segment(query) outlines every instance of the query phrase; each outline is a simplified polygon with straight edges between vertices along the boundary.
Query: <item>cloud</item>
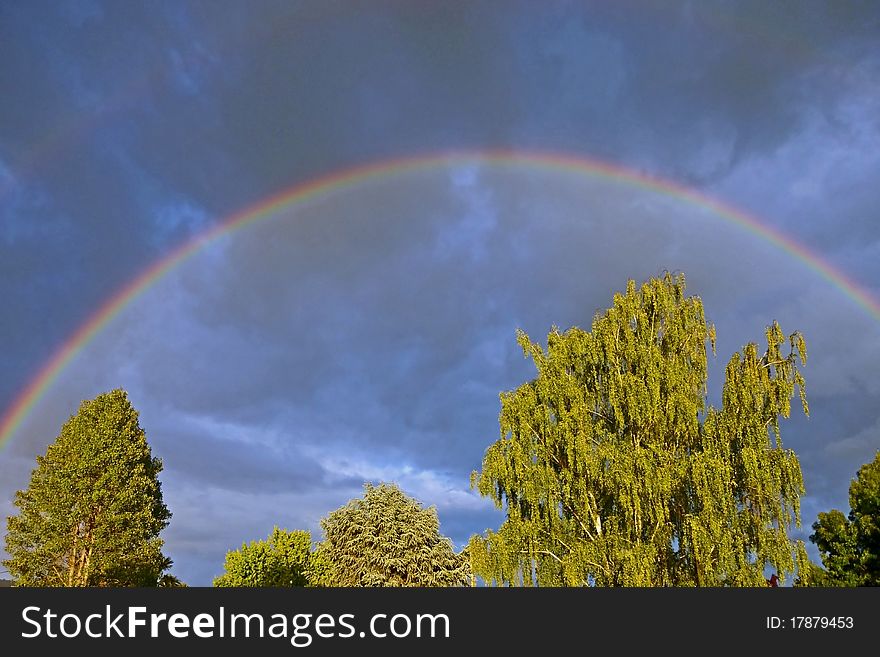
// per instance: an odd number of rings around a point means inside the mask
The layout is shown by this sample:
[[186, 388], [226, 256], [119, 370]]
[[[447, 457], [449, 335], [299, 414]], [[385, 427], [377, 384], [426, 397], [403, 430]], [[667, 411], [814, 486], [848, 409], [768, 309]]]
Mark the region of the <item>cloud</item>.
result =
[[183, 200], [163, 206], [154, 214], [156, 227], [153, 233], [157, 245], [164, 246], [168, 244], [175, 245], [185, 242], [187, 238], [191, 238], [203, 232], [208, 224], [207, 214], [204, 209], [197, 206], [191, 202]]
[[[0, 79], [14, 85], [16, 102], [0, 104], [0, 291], [4, 352], [0, 399], [6, 405], [103, 302], [183, 242], [277, 191], [366, 162], [447, 149], [496, 147], [555, 151], [600, 158], [694, 187], [750, 212], [766, 225], [800, 241], [869, 292], [878, 295], [877, 171], [877, 7], [826, 2], [777, 5], [691, 2], [670, 6], [607, 3], [412, 5], [388, 2], [357, 8], [327, 4], [263, 3], [258, 10], [235, 3], [193, 3], [142, 9], [90, 2], [47, 13], [23, 3], [3, 10]], [[876, 320], [806, 265], [705, 210], [617, 182], [567, 173], [470, 164], [376, 180], [294, 205], [200, 250], [121, 312], [67, 368], [0, 457], [5, 495], [25, 483], [17, 462], [42, 452], [81, 400], [120, 385], [128, 390], [165, 465], [174, 518], [168, 545], [192, 581], [208, 581], [225, 545], [266, 536], [275, 517], [308, 524], [359, 491], [358, 477], [394, 475], [438, 507], [456, 542], [494, 522], [493, 510], [483, 512], [464, 481], [497, 433], [498, 395], [534, 375], [513, 339], [518, 326], [542, 343], [551, 325], [585, 327], [627, 281], [682, 269], [719, 332], [719, 354], [710, 366], [715, 396], [727, 358], [774, 319], [806, 335], [810, 358], [804, 371], [813, 412], [808, 422], [794, 414], [782, 434], [801, 456], [813, 509], [840, 504], [877, 421], [879, 352]], [[200, 453], [210, 453], [213, 468], [201, 468]]]
[[[190, 495], [235, 499], [227, 513], [234, 524], [273, 495], [345, 503], [365, 480], [395, 480], [427, 504], [435, 504], [463, 545], [465, 519], [486, 521], [498, 515], [469, 489], [468, 478], [497, 434], [498, 392], [515, 387], [535, 374], [513, 339], [519, 326], [542, 344], [551, 325], [585, 327], [632, 275], [639, 280], [667, 269], [684, 271], [719, 330], [719, 356], [713, 366], [713, 389], [718, 395], [720, 371], [729, 355], [747, 341], [762, 341], [763, 327], [775, 318], [807, 334], [811, 357], [806, 372], [814, 414], [826, 418], [836, 398], [866, 388], [863, 353], [840, 349], [840, 336], [877, 330], [843, 297], [794, 259], [780, 259], [777, 249], [697, 206], [602, 178], [536, 169], [479, 167], [466, 171], [440, 167], [353, 187], [284, 210], [203, 249], [160, 281], [123, 312], [80, 354], [42, 404], [41, 422], [59, 424], [75, 395], [121, 385], [129, 391], [156, 452], [164, 459], [170, 499], [188, 509], [198, 503]], [[820, 432], [803, 423], [783, 427], [783, 436], [805, 459], [807, 480], [853, 470], [852, 452], [817, 460]], [[302, 503], [319, 515], [330, 511], [314, 502]], [[859, 406], [858, 418], [870, 418], [869, 406]], [[271, 510], [259, 512], [268, 524]]]
[[865, 427], [854, 434], [840, 439], [831, 441], [825, 446], [823, 451], [831, 457], [835, 457], [844, 454], [849, 455], [855, 453], [865, 464], [873, 459], [873, 455], [880, 447], [880, 418], [873, 425]]

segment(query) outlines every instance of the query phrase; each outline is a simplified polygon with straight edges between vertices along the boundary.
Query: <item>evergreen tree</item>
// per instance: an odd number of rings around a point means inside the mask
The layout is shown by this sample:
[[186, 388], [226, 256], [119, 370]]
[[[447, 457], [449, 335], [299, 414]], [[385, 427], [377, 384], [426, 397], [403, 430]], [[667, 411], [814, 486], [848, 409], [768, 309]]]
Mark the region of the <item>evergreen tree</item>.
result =
[[766, 330], [766, 352], [749, 343], [728, 361], [720, 410], [707, 406], [707, 341], [715, 349], [715, 328], [705, 322], [701, 299], [685, 296], [685, 277], [666, 275], [640, 286], [629, 280], [625, 293], [615, 294], [612, 307], [594, 318], [590, 332], [574, 327], [562, 334], [554, 327], [548, 336], [546, 350], [519, 331], [518, 342], [537, 367], [537, 378], [501, 395], [500, 439], [486, 450], [481, 472], [472, 474], [472, 485], [506, 511], [506, 519], [498, 531], [472, 537], [469, 547], [474, 572], [490, 583], [505, 585], [690, 586], [765, 586], [764, 567], [771, 566], [781, 577], [810, 568], [803, 543], [790, 540], [786, 530], [800, 525], [799, 496], [804, 492], [800, 465], [793, 451], [782, 448], [779, 417], [788, 417], [794, 388], [799, 387], [804, 413], [808, 413], [802, 378], [795, 361], [806, 362], [805, 343], [797, 332], [786, 339], [776, 322]]
[[818, 514], [818, 519], [812, 526], [814, 532], [809, 539], [818, 547], [825, 570], [820, 569], [815, 583], [824, 586], [880, 586], [880, 450], [872, 461], [860, 467], [849, 488], [850, 511], [848, 515], [836, 509]]
[[170, 567], [171, 561], [162, 554], [163, 541], [158, 537], [171, 515], [163, 501], [158, 475], [162, 468], [161, 460], [153, 457], [135, 410], [123, 390], [114, 390], [82, 403], [78, 412], [65, 423], [60, 434], [44, 455], [39, 456], [27, 490], [16, 492], [15, 503], [20, 512], [7, 520], [6, 550], [10, 557], [3, 562], [18, 586], [157, 586], [164, 571]]
[[439, 522], [435, 507], [423, 508], [417, 501], [409, 497], [396, 485], [384, 483], [378, 486], [365, 484], [365, 495], [332, 512], [321, 521], [326, 540], [318, 547], [320, 569], [316, 569], [316, 584], [327, 586], [352, 586], [356, 587], [405, 586], [436, 587], [469, 585], [470, 573], [466, 555], [455, 553], [451, 541], [439, 534]]

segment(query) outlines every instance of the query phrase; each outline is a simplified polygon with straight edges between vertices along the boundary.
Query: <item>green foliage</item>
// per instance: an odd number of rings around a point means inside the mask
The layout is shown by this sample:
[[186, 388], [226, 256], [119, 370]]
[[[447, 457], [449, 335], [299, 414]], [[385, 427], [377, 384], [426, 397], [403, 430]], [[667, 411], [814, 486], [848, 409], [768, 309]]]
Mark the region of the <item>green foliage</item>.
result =
[[439, 522], [435, 507], [424, 508], [393, 484], [366, 485], [364, 497], [352, 500], [346, 505], [332, 512], [321, 521], [326, 540], [317, 549], [321, 565], [314, 575], [316, 583], [325, 586], [352, 586], [356, 587], [407, 586], [437, 587], [469, 585], [470, 572], [466, 555], [455, 553], [451, 541], [439, 534]]
[[27, 489], [16, 493], [15, 504], [21, 511], [7, 520], [6, 550], [10, 556], [4, 563], [18, 586], [157, 586], [163, 571], [170, 567], [171, 561], [161, 553], [163, 542], [159, 537], [171, 515], [163, 501], [158, 474], [163, 469], [160, 459], [152, 457], [145, 435], [138, 422], [138, 415], [123, 390], [114, 390], [82, 403], [77, 413], [66, 422], [56, 440], [38, 460]]
[[164, 588], [187, 588], [188, 585], [175, 576], [170, 574], [165, 574], [159, 578], [158, 586]]
[[335, 585], [335, 579], [333, 567], [329, 554], [330, 550], [328, 542], [323, 542], [318, 544], [313, 552], [311, 553], [307, 575], [309, 586], [316, 587], [331, 587]]
[[812, 526], [814, 532], [809, 539], [818, 547], [824, 567], [815, 583], [824, 586], [880, 586], [880, 450], [872, 461], [861, 466], [849, 489], [850, 512], [847, 517], [837, 509], [818, 514], [818, 520]]
[[309, 582], [308, 574], [312, 542], [309, 532], [302, 530], [286, 531], [276, 526], [267, 540], [249, 542], [237, 550], [227, 552], [224, 565], [224, 574], [214, 579], [214, 587], [286, 587], [307, 586]]
[[615, 293], [611, 309], [595, 316], [590, 332], [574, 327], [562, 334], [554, 326], [547, 338], [546, 350], [518, 331], [518, 342], [537, 367], [537, 378], [501, 395], [500, 439], [486, 450], [481, 471], [472, 474], [472, 486], [506, 510], [506, 519], [498, 531], [472, 537], [468, 547], [474, 574], [495, 585], [608, 586], [765, 586], [764, 568], [771, 565], [783, 581], [787, 574], [810, 567], [803, 542], [788, 540], [787, 529], [800, 525], [799, 496], [804, 492], [800, 465], [793, 451], [782, 448], [778, 418], [789, 416], [794, 387], [799, 387], [804, 413], [809, 413], [797, 361], [806, 362], [804, 339], [797, 332], [786, 339], [776, 322], [766, 330], [766, 352], [749, 343], [727, 365], [720, 410], [707, 406], [707, 341], [715, 349], [715, 328], [706, 324], [701, 299], [685, 296], [685, 277], [666, 275], [640, 286], [629, 280], [625, 293]]

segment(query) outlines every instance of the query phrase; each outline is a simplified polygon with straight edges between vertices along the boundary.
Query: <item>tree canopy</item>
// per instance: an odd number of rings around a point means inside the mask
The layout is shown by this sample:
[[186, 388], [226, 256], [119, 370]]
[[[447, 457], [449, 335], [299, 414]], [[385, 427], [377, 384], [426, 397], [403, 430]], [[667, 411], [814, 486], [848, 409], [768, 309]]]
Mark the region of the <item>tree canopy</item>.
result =
[[466, 556], [455, 552], [451, 541], [439, 533], [439, 522], [435, 507], [423, 508], [419, 502], [407, 496], [397, 485], [385, 483], [375, 486], [368, 483], [364, 487], [364, 496], [354, 500], [327, 515], [321, 522], [325, 538], [316, 551], [320, 568], [316, 570], [316, 583], [326, 586], [376, 587], [381, 586], [414, 586], [431, 587], [468, 585], [470, 578], [470, 570]]
[[15, 503], [20, 513], [8, 517], [6, 543], [9, 558], [3, 562], [19, 586], [158, 586], [164, 570], [170, 567], [172, 561], [162, 554], [163, 542], [158, 534], [167, 526], [171, 514], [164, 503], [158, 475], [162, 469], [161, 460], [153, 457], [135, 410], [124, 391], [117, 389], [82, 403], [77, 413], [66, 422], [57, 438], [37, 460], [28, 489], [16, 492]]
[[501, 393], [500, 437], [485, 453], [481, 471], [472, 474], [472, 486], [507, 513], [500, 529], [472, 537], [468, 547], [474, 572], [490, 584], [576, 586], [765, 586], [764, 567], [773, 567], [783, 581], [788, 573], [805, 572], [809, 564], [803, 542], [788, 539], [788, 529], [800, 525], [800, 495], [805, 492], [796, 453], [782, 446], [779, 421], [790, 414], [790, 401], [798, 386], [804, 413], [808, 413], [803, 380], [796, 363], [806, 363], [806, 346], [799, 332], [786, 337], [776, 321], [766, 329], [764, 352], [751, 342], [730, 357], [726, 369], [719, 410], [707, 403], [707, 342], [715, 350], [715, 329], [706, 323], [701, 299], [685, 295], [685, 276], [667, 274], [638, 286], [631, 279], [606, 312], [596, 314], [589, 332], [575, 327], [564, 332], [551, 328], [545, 349], [519, 330], [518, 343], [535, 364], [538, 376], [512, 391]]
[[816, 545], [820, 553], [824, 569], [817, 569], [815, 583], [824, 586], [880, 586], [880, 450], [872, 461], [860, 467], [849, 488], [850, 510], [848, 516], [836, 509], [818, 514], [818, 520], [811, 526], [814, 532], [809, 538]]
[[309, 582], [309, 566], [312, 544], [311, 536], [308, 531], [300, 530], [288, 531], [275, 526], [271, 535], [265, 540], [246, 543], [238, 550], [229, 551], [226, 555], [224, 566], [224, 573], [213, 581], [214, 587], [285, 587], [306, 586]]

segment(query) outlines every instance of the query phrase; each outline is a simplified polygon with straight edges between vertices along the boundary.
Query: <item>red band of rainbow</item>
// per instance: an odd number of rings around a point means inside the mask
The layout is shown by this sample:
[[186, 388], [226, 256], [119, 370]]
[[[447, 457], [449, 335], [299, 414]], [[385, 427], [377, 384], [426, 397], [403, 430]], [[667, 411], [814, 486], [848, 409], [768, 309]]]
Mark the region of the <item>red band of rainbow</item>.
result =
[[166, 274], [218, 237], [247, 226], [290, 206], [352, 186], [412, 171], [469, 164], [532, 167], [578, 173], [654, 191], [702, 208], [762, 238], [805, 264], [838, 289], [874, 318], [880, 320], [880, 303], [855, 281], [792, 238], [761, 222], [755, 217], [722, 202], [673, 182], [644, 174], [610, 163], [584, 157], [556, 153], [510, 150], [451, 151], [380, 161], [339, 171], [290, 187], [232, 215], [174, 250], [129, 282], [110, 298], [68, 338], [18, 395], [0, 420], [0, 450], [4, 447], [70, 361], [117, 315]]

